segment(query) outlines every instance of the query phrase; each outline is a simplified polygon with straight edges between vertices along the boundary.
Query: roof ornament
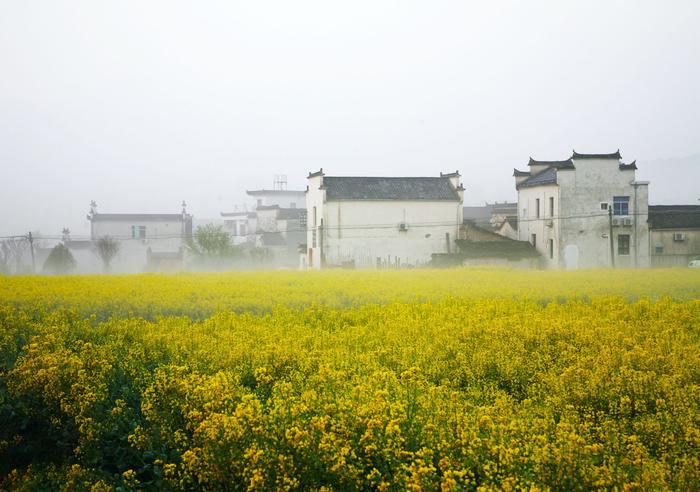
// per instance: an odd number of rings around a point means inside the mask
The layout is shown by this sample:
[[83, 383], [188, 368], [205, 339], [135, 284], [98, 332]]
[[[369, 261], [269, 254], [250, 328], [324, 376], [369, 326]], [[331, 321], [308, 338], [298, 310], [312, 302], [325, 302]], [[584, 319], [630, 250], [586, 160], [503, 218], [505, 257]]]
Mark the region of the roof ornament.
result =
[[89, 212], [86, 217], [88, 221], [92, 221], [93, 219], [97, 214], [97, 204], [95, 200], [91, 200], [90, 204], [90, 208]]

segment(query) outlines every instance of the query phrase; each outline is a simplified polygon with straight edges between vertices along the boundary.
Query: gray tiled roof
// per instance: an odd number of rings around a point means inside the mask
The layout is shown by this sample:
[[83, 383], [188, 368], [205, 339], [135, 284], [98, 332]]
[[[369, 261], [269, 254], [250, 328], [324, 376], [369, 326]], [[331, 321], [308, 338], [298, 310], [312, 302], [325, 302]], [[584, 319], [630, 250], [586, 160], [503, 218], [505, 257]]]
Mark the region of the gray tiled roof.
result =
[[652, 229], [677, 229], [700, 228], [700, 205], [653, 205], [649, 207], [648, 223]]
[[528, 164], [528, 166], [537, 165], [543, 165], [552, 166], [559, 169], [564, 168], [569, 168], [573, 169], [574, 165], [571, 158], [565, 160], [555, 161], [542, 161], [536, 160], [530, 157]]
[[538, 174], [534, 175], [517, 185], [517, 188], [526, 187], [530, 187], [549, 184], [556, 184], [557, 182], [556, 175], [557, 171], [555, 167], [549, 167]]
[[636, 164], [636, 160], [628, 164], [622, 163], [619, 164], [619, 169], [622, 170], [636, 170], [637, 168]]
[[300, 217], [306, 213], [306, 209], [298, 208], [280, 208], [277, 218], [280, 220], [296, 220], [300, 219]]
[[518, 229], [518, 220], [517, 216], [514, 217], [510, 216], [512, 217], [507, 217], [505, 221], [506, 222], [515, 230], [517, 231]]
[[447, 177], [337, 177], [327, 176], [322, 179], [326, 192], [326, 199], [331, 200], [417, 200], [440, 201], [459, 201], [459, 196]]
[[616, 152], [607, 154], [593, 154], [577, 153], [574, 149], [571, 159], [621, 159], [619, 148]]

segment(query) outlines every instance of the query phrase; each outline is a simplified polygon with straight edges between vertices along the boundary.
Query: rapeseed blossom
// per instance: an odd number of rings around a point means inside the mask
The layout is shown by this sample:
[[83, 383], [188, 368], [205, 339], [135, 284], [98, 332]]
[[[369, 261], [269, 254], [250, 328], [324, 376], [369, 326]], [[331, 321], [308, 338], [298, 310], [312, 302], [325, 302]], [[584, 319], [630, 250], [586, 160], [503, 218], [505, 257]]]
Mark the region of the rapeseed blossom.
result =
[[148, 489], [193, 490], [347, 489], [400, 490], [697, 489], [700, 485], [700, 273], [680, 270], [593, 272], [526, 272], [502, 270], [203, 274], [32, 278], [0, 278], [0, 476], [3, 489], [125, 490]]

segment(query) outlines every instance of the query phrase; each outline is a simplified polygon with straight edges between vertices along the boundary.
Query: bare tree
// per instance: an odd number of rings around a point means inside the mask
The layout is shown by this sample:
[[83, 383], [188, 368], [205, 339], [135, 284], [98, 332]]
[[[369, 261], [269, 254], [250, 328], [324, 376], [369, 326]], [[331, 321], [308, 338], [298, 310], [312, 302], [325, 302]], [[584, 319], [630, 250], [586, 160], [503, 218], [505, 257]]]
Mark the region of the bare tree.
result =
[[109, 236], [103, 236], [95, 242], [96, 253], [103, 263], [104, 271], [106, 274], [110, 269], [110, 264], [114, 257], [118, 254], [120, 247], [120, 243], [115, 239]]
[[0, 271], [7, 273], [21, 273], [21, 263], [25, 253], [28, 251], [29, 243], [26, 237], [17, 237], [4, 240], [0, 243]]

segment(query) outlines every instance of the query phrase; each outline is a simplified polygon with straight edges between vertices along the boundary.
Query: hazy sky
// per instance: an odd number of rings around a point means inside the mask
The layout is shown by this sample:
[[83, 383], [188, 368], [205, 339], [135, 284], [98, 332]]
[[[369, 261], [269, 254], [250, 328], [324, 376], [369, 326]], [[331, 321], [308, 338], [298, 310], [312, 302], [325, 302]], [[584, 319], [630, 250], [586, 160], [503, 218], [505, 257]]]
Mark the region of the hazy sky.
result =
[[[461, 170], [466, 188], [466, 205], [515, 198], [512, 167], [526, 168], [528, 155], [543, 159], [567, 158], [573, 148], [581, 152], [609, 152], [620, 148], [625, 160], [645, 161], [700, 153], [700, 1], [631, 1], [343, 1], [64, 1], [0, 0], [0, 234], [22, 233], [30, 229], [56, 235], [65, 224], [78, 234], [87, 232], [85, 215], [93, 198], [102, 212], [178, 212], [183, 197], [196, 217], [213, 217], [247, 200], [243, 190], [272, 186], [273, 174], [287, 173], [290, 187], [305, 189], [307, 172], [321, 168], [335, 175], [436, 175], [441, 171]], [[692, 169], [692, 176], [679, 176], [678, 202], [700, 198], [700, 169]], [[673, 189], [654, 189], [650, 191], [675, 197]]]

